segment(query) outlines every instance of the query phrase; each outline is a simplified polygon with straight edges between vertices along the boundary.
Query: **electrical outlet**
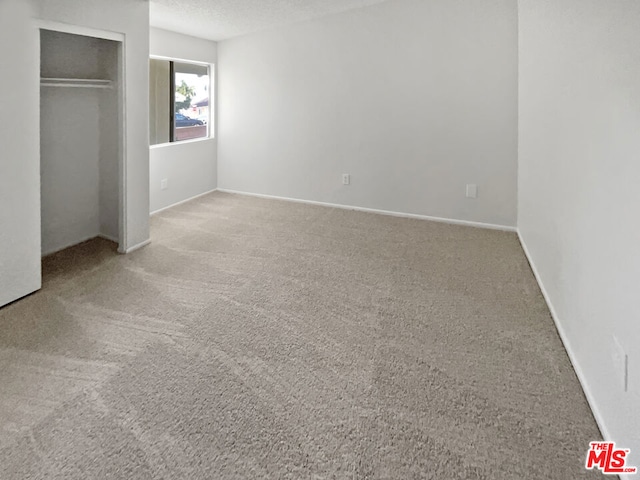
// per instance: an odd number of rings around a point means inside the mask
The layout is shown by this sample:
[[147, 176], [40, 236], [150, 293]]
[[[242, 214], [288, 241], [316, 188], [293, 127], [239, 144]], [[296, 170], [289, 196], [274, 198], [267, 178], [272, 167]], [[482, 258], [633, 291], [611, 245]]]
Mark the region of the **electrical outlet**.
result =
[[616, 374], [624, 392], [628, 392], [628, 380], [629, 374], [628, 370], [629, 366], [628, 356], [617, 337], [612, 335], [613, 348], [612, 349], [612, 360]]
[[343, 185], [350, 185], [351, 181], [350, 174], [343, 174], [342, 177], [342, 181]]
[[160, 184], [161, 190], [166, 190], [168, 187], [168, 179], [162, 179], [161, 182], [161, 186]]
[[466, 189], [466, 197], [476, 199], [478, 196], [478, 188], [476, 184], [467, 184]]

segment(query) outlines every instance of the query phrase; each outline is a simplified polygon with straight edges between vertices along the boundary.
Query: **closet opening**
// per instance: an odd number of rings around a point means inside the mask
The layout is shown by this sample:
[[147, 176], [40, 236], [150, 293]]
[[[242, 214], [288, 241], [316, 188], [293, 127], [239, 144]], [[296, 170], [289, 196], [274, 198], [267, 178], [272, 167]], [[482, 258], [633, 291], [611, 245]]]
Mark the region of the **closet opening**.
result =
[[113, 242], [120, 249], [124, 244], [124, 149], [123, 42], [119, 40], [40, 28], [41, 71], [40, 118], [41, 186], [41, 213], [42, 257], [98, 237]]

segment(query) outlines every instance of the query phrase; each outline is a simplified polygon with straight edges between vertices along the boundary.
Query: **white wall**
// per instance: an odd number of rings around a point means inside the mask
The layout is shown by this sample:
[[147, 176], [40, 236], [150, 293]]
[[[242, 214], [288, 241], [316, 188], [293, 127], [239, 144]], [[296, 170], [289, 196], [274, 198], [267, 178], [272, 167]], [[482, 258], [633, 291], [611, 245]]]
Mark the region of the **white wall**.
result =
[[[640, 467], [640, 190], [640, 4], [635, 0], [520, 0], [520, 67], [519, 230], [554, 311], [566, 344], [606, 437], [632, 450], [632, 465]], [[614, 335], [628, 356], [628, 393], [622, 389], [623, 361], [615, 346]]]
[[[150, 152], [150, 210], [154, 212], [217, 188], [217, 141], [215, 137], [215, 127], [217, 122], [212, 118], [213, 138], [202, 140], [182, 142], [151, 147]], [[208, 63], [214, 65], [217, 61], [217, 43], [159, 29], [152, 28], [150, 34], [150, 55]], [[161, 191], [161, 182], [163, 178], [167, 180], [168, 188]], [[215, 102], [212, 95], [210, 100], [215, 110]], [[211, 72], [215, 77], [215, 68], [211, 68]], [[216, 83], [213, 77], [212, 82], [214, 88]]]
[[[509, 226], [516, 224], [517, 152], [517, 3], [511, 0], [473, 1], [469, 0], [398, 0], [219, 43], [219, 188]], [[465, 184], [479, 184], [479, 199], [465, 199]], [[341, 174], [352, 174], [352, 186], [342, 186]]]
[[44, 120], [41, 124], [41, 198], [42, 254], [46, 255], [98, 236], [100, 231], [100, 97], [92, 89], [74, 89], [48, 88], [41, 91], [41, 115]]
[[37, 31], [30, 22], [32, 13], [24, 0], [0, 0], [0, 91], [0, 102], [2, 114], [0, 120], [0, 306], [34, 291], [40, 288], [40, 201], [38, 124], [39, 106], [37, 93], [39, 88], [39, 57], [32, 52], [37, 51]]
[[[127, 103], [125, 114], [126, 136], [125, 145], [127, 158], [125, 170], [126, 182], [126, 192], [125, 245], [120, 247], [126, 249], [134, 247], [149, 240], [149, 161], [148, 138], [149, 112], [148, 104], [149, 4], [144, 0], [59, 0], [53, 1], [35, 0], [36, 8], [35, 14], [37, 19], [126, 34], [125, 75], [125, 92]], [[24, 52], [24, 56], [38, 58], [38, 51], [29, 50]], [[38, 91], [26, 93], [38, 98]]]
[[117, 88], [103, 89], [100, 98], [100, 157], [99, 168], [100, 190], [100, 236], [114, 240], [119, 239], [120, 227], [120, 165], [121, 141], [120, 108], [118, 100], [124, 87], [120, 79], [121, 73], [121, 65], [122, 47], [120, 43], [102, 40], [100, 44], [99, 53], [103, 70], [102, 77], [111, 80]]

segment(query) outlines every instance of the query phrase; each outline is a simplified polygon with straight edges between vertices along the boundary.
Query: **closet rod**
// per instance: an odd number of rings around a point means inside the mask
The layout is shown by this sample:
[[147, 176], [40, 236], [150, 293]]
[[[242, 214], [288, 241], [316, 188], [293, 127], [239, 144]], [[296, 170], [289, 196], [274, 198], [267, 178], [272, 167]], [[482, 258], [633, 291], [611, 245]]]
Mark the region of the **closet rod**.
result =
[[79, 88], [112, 88], [112, 83], [110, 80], [94, 79], [61, 78], [41, 78], [41, 86], [46, 87], [56, 87]]

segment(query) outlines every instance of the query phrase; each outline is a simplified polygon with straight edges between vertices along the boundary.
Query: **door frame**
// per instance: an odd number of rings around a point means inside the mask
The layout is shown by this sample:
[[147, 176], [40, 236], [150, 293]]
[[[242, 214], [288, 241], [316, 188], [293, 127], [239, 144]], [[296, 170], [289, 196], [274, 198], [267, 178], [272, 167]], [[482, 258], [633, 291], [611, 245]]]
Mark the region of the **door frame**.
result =
[[41, 48], [40, 43], [40, 30], [46, 30], [114, 41], [118, 43], [118, 112], [119, 132], [118, 149], [119, 153], [118, 166], [118, 212], [119, 216], [118, 223], [119, 227], [118, 238], [118, 253], [127, 253], [127, 176], [126, 107], [126, 34], [65, 23], [38, 19], [36, 19], [38, 55], [40, 55]]

